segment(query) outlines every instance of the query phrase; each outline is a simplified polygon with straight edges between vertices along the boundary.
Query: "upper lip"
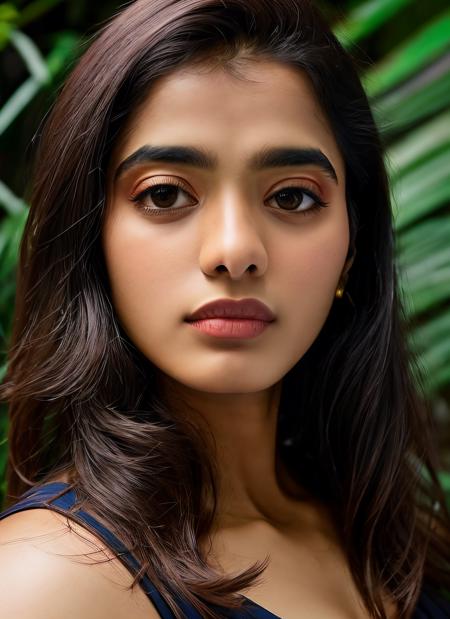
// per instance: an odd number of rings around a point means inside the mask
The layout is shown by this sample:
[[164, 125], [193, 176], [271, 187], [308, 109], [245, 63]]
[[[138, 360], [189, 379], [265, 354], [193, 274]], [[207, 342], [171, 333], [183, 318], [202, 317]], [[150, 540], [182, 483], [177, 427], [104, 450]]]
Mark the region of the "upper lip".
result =
[[253, 319], [265, 321], [271, 321], [275, 320], [275, 316], [271, 310], [262, 302], [256, 299], [251, 298], [238, 300], [223, 298], [207, 303], [196, 310], [185, 319], [189, 321], [216, 317]]

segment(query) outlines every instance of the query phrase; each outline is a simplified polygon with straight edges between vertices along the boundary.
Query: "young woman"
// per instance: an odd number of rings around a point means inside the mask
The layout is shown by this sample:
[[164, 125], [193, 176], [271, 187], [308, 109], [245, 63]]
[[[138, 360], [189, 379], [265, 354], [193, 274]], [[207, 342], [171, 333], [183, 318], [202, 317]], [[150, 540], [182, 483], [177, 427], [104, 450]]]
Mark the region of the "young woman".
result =
[[398, 297], [389, 193], [379, 136], [356, 69], [314, 6], [304, 0], [136, 0], [104, 26], [69, 77], [45, 125], [36, 159], [30, 210], [21, 248], [14, 327], [2, 397], [10, 406], [8, 501], [0, 525], [0, 606], [5, 617], [175, 618], [347, 619], [450, 618], [449, 515], [436, 473], [439, 464], [432, 439], [430, 412], [412, 369]]

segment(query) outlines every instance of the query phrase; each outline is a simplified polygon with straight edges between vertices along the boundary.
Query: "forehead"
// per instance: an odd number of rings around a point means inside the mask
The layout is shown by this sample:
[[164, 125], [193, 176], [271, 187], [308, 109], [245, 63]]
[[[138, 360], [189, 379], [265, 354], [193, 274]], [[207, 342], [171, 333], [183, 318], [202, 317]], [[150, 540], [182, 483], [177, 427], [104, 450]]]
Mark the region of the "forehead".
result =
[[219, 162], [227, 159], [227, 153], [243, 161], [253, 152], [264, 146], [293, 146], [316, 147], [323, 151], [337, 168], [338, 176], [343, 175], [343, 163], [329, 123], [321, 108], [307, 75], [300, 70], [274, 61], [258, 60], [247, 63], [237, 77], [224, 69], [198, 66], [181, 68], [157, 80], [153, 85], [147, 98], [129, 118], [118, 147], [117, 157], [124, 158], [146, 143], [200, 145], [218, 154]]

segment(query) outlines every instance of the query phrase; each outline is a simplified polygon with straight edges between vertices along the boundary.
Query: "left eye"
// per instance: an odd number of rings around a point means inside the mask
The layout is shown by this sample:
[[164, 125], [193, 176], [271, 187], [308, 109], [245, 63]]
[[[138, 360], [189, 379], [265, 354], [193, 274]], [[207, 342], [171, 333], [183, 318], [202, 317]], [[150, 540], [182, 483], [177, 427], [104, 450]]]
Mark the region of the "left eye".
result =
[[132, 199], [144, 208], [150, 210], [156, 207], [156, 210], [162, 210], [174, 208], [178, 208], [184, 204], [177, 204], [180, 193], [190, 198], [190, 204], [195, 204], [195, 200], [184, 190], [176, 184], [164, 183], [166, 184], [159, 184], [149, 187]]
[[268, 203], [274, 200], [277, 202], [277, 206], [284, 210], [295, 212], [301, 212], [310, 210], [316, 204], [322, 206], [325, 204], [312, 192], [304, 188], [296, 187], [287, 187], [278, 191], [267, 200]]

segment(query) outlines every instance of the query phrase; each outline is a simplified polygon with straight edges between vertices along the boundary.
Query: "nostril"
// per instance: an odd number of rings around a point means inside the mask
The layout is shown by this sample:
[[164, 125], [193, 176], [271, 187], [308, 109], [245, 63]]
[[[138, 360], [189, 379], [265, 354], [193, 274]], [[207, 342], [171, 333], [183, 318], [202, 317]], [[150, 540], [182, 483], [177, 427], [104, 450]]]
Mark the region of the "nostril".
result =
[[[219, 272], [228, 271], [227, 267], [224, 265], [220, 265], [216, 267], [216, 270]], [[253, 272], [258, 269], [257, 268], [255, 264], [251, 264], [248, 268], [247, 266], [247, 270], [251, 272]]]

